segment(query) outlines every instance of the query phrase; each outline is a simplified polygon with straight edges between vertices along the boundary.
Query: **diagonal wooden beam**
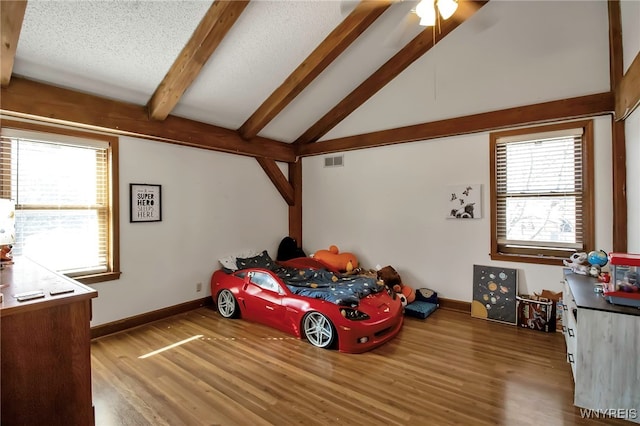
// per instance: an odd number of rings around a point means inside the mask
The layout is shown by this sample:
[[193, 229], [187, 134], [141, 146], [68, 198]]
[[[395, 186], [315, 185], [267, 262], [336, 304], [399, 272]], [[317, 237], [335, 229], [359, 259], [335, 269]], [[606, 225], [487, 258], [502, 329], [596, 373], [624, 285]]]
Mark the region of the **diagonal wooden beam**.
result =
[[615, 89], [616, 99], [615, 117], [616, 121], [623, 120], [627, 118], [640, 104], [640, 53], [638, 53], [626, 72], [623, 77], [619, 80]]
[[32, 81], [14, 76], [9, 87], [1, 89], [0, 100], [0, 113], [8, 116], [30, 118], [41, 121], [64, 124], [84, 128], [95, 129], [115, 134], [132, 136], [165, 142], [255, 157], [266, 157], [277, 161], [292, 162], [296, 160], [290, 144], [259, 137], [254, 138], [250, 143], [242, 139], [235, 131], [175, 116], [169, 116], [163, 121], [154, 121], [149, 119], [144, 106], [117, 101]]
[[244, 139], [248, 140], [254, 137], [299, 94], [350, 45], [392, 4], [395, 0], [371, 1], [361, 1], [361, 2], [283, 82], [244, 123], [238, 130], [240, 134]]
[[256, 159], [265, 172], [281, 195], [285, 200], [289, 206], [295, 205], [294, 189], [277, 165], [275, 161], [271, 159], [263, 157], [256, 157]]
[[246, 7], [250, 1], [234, 0], [230, 1], [224, 0], [215, 0], [211, 6], [178, 57], [157, 88], [148, 103], [149, 116], [157, 120], [164, 120], [171, 112], [187, 89], [196, 78], [205, 64]]
[[457, 10], [453, 17], [442, 23], [440, 32], [435, 31], [435, 39], [433, 28], [426, 28], [395, 55], [359, 86], [314, 124], [293, 143], [297, 145], [312, 143], [319, 139], [392, 80], [416, 60], [428, 51], [443, 38], [450, 33], [488, 1], [473, 2], [469, 1], [461, 1]]
[[10, 81], [13, 69], [15, 56], [20, 33], [26, 9], [27, 1], [8, 1], [2, 0], [0, 3], [0, 28], [1, 42], [0, 55], [1, 59], [0, 76], [0, 83], [2, 87], [6, 87]]
[[612, 113], [614, 106], [614, 99], [612, 91], [598, 94], [590, 95], [499, 110], [397, 128], [323, 141], [316, 143], [297, 146], [297, 156], [303, 156], [320, 155], [324, 154], [433, 139], [534, 124], [549, 123], [564, 120], [602, 115]]

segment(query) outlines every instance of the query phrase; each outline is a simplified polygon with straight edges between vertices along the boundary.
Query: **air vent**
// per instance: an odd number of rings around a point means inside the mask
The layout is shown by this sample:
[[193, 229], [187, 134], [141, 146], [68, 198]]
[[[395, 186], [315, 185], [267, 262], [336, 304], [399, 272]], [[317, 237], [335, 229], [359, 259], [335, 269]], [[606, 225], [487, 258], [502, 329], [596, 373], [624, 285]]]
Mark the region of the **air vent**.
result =
[[324, 160], [324, 167], [334, 167], [343, 166], [344, 162], [343, 155], [338, 155], [340, 156], [325, 157]]

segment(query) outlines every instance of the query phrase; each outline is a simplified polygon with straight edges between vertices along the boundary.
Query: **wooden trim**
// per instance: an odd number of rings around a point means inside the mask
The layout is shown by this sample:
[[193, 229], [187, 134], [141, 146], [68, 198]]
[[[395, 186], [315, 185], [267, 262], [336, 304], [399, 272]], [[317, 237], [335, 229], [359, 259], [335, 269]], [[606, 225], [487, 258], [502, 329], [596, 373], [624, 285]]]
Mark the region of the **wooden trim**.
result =
[[[542, 264], [549, 265], [562, 266], [564, 259], [553, 257], [545, 256], [545, 257], [522, 254], [500, 253], [496, 252], [493, 254], [489, 254], [492, 261], [514, 262], [534, 264]], [[492, 237], [495, 235], [492, 230]], [[492, 228], [493, 230], [493, 222], [492, 224]], [[493, 246], [493, 240], [492, 243]]]
[[548, 123], [578, 118], [597, 116], [612, 113], [614, 106], [614, 98], [611, 92], [597, 94], [535, 104], [454, 118], [398, 128], [323, 141], [317, 143], [297, 146], [296, 154], [302, 156], [321, 155], [331, 153], [433, 139], [508, 128], [527, 125]]
[[213, 300], [211, 296], [164, 308], [116, 321], [96, 326], [91, 328], [91, 338], [93, 339], [143, 325], [178, 314], [191, 311], [200, 307], [213, 305]]
[[4, 0], [0, 2], [0, 34], [1, 38], [0, 55], [2, 59], [0, 62], [0, 83], [3, 88], [9, 84], [12, 74], [17, 46], [26, 9], [27, 1], [10, 1]]
[[[120, 207], [119, 202], [120, 198], [119, 187], [120, 189], [119, 172], [119, 139], [117, 139], [112, 143], [109, 152], [110, 157], [109, 161], [110, 167], [110, 197], [111, 195], [110, 204], [111, 208], [110, 213], [111, 228], [110, 239], [110, 261], [113, 272], [118, 274], [111, 279], [119, 279], [120, 275], [120, 231]], [[101, 282], [107, 280], [102, 277]]]
[[289, 163], [289, 181], [293, 187], [294, 195], [294, 204], [289, 206], [289, 236], [295, 239], [299, 247], [302, 247], [303, 242], [302, 223], [302, 159], [299, 158], [295, 163]]
[[295, 204], [293, 188], [287, 179], [279, 168], [274, 160], [262, 157], [256, 157], [256, 159], [269, 178], [289, 206]]
[[71, 277], [73, 279], [86, 285], [90, 285], [103, 282], [117, 280], [119, 279], [122, 273], [119, 270], [119, 256], [117, 259], [118, 269], [115, 269], [115, 261], [114, 264], [114, 268], [115, 272], [109, 272], [90, 275], [77, 276]]
[[611, 91], [614, 91], [623, 75], [624, 74], [623, 65], [622, 32], [622, 28], [620, 4], [619, 0], [609, 0], [607, 3], [608, 9], [609, 41], [610, 81], [610, 87]]
[[438, 298], [439, 308], [448, 310], [461, 312], [471, 314], [471, 302], [468, 302], [451, 299], [443, 298]]
[[625, 120], [640, 104], [640, 53], [638, 53], [624, 76], [620, 80], [616, 87], [615, 94], [616, 103], [615, 108], [615, 114], [616, 120]]
[[582, 215], [583, 223], [583, 234], [584, 246], [586, 250], [595, 249], [595, 176], [595, 163], [596, 161], [594, 148], [595, 144], [594, 125], [592, 119], [583, 124], [584, 128], [584, 133], [582, 137], [583, 155], [583, 183], [584, 187], [583, 192], [583, 211]]
[[466, 1], [460, 2], [455, 15], [459, 19], [450, 19], [442, 23], [438, 33], [429, 27], [425, 29], [346, 97], [314, 124], [293, 143], [299, 145], [315, 142], [323, 136], [392, 80], [410, 65], [433, 47], [485, 4], [488, 1], [479, 1], [475, 2]]
[[623, 120], [631, 114], [640, 104], [640, 53], [638, 53], [628, 69], [626, 74], [624, 73], [623, 56], [622, 27], [620, 4], [620, 0], [608, 0], [609, 31], [610, 80], [611, 91], [615, 91], [615, 117], [617, 121]]
[[613, 240], [612, 248], [614, 252], [626, 252], [628, 243], [628, 224], [627, 193], [626, 188], [627, 184], [626, 161], [626, 144], [625, 121], [615, 121], [613, 116], [611, 119], [612, 133], [612, 190], [613, 216]]
[[234, 1], [218, 0], [212, 4], [178, 57], [157, 88], [148, 103], [149, 117], [158, 120], [164, 120], [176, 106], [186, 89], [190, 86], [248, 4], [249, 1], [232, 0]]
[[389, 0], [372, 2], [363, 0], [285, 80], [244, 123], [238, 130], [244, 139], [250, 139], [254, 137], [325, 69], [348, 47], [393, 3]]
[[619, 0], [608, 0], [609, 37], [610, 75], [611, 90], [615, 90], [615, 113], [612, 119], [612, 166], [613, 240], [613, 250], [617, 252], [627, 252], [627, 214], [626, 182], [627, 178], [626, 167], [626, 140], [624, 120], [640, 103], [640, 54], [637, 55], [626, 75], [624, 75], [621, 13]]
[[163, 142], [255, 157], [260, 156], [287, 162], [295, 161], [293, 149], [289, 144], [257, 136], [249, 143], [241, 138], [235, 131], [170, 115], [165, 121], [156, 121], [148, 119], [146, 107], [100, 97], [29, 80], [22, 78], [14, 77], [9, 86], [1, 89], [0, 112], [9, 116], [35, 119], [41, 121], [106, 132], [113, 134], [131, 136]]

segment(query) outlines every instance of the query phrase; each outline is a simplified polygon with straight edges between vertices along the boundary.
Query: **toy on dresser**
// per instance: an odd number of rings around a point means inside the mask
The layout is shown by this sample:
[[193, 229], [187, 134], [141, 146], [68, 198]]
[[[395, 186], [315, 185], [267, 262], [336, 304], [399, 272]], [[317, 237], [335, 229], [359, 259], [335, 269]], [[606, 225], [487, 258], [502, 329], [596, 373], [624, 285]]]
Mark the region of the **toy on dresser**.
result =
[[563, 264], [577, 274], [586, 275], [597, 278], [602, 274], [602, 269], [608, 262], [607, 253], [603, 250], [594, 250], [588, 253], [582, 252], [573, 253], [567, 261], [567, 259], [563, 260]]
[[604, 295], [609, 302], [614, 304], [640, 307], [640, 283], [638, 279], [640, 268], [640, 254], [616, 253], [609, 253], [609, 260], [611, 271], [611, 277], [609, 283], [606, 283]]

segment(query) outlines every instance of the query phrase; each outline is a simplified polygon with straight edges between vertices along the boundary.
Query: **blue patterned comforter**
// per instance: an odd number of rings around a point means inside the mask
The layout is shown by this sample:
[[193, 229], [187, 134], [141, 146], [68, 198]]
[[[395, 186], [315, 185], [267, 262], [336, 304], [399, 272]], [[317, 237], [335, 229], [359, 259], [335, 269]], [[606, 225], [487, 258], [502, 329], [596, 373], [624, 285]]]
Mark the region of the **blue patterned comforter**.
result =
[[284, 282], [291, 292], [298, 295], [325, 300], [339, 305], [352, 306], [358, 306], [359, 300], [373, 293], [378, 293], [384, 289], [384, 285], [378, 285], [376, 279], [364, 276], [336, 274], [324, 269], [308, 269], [286, 268], [278, 268], [275, 272]]

